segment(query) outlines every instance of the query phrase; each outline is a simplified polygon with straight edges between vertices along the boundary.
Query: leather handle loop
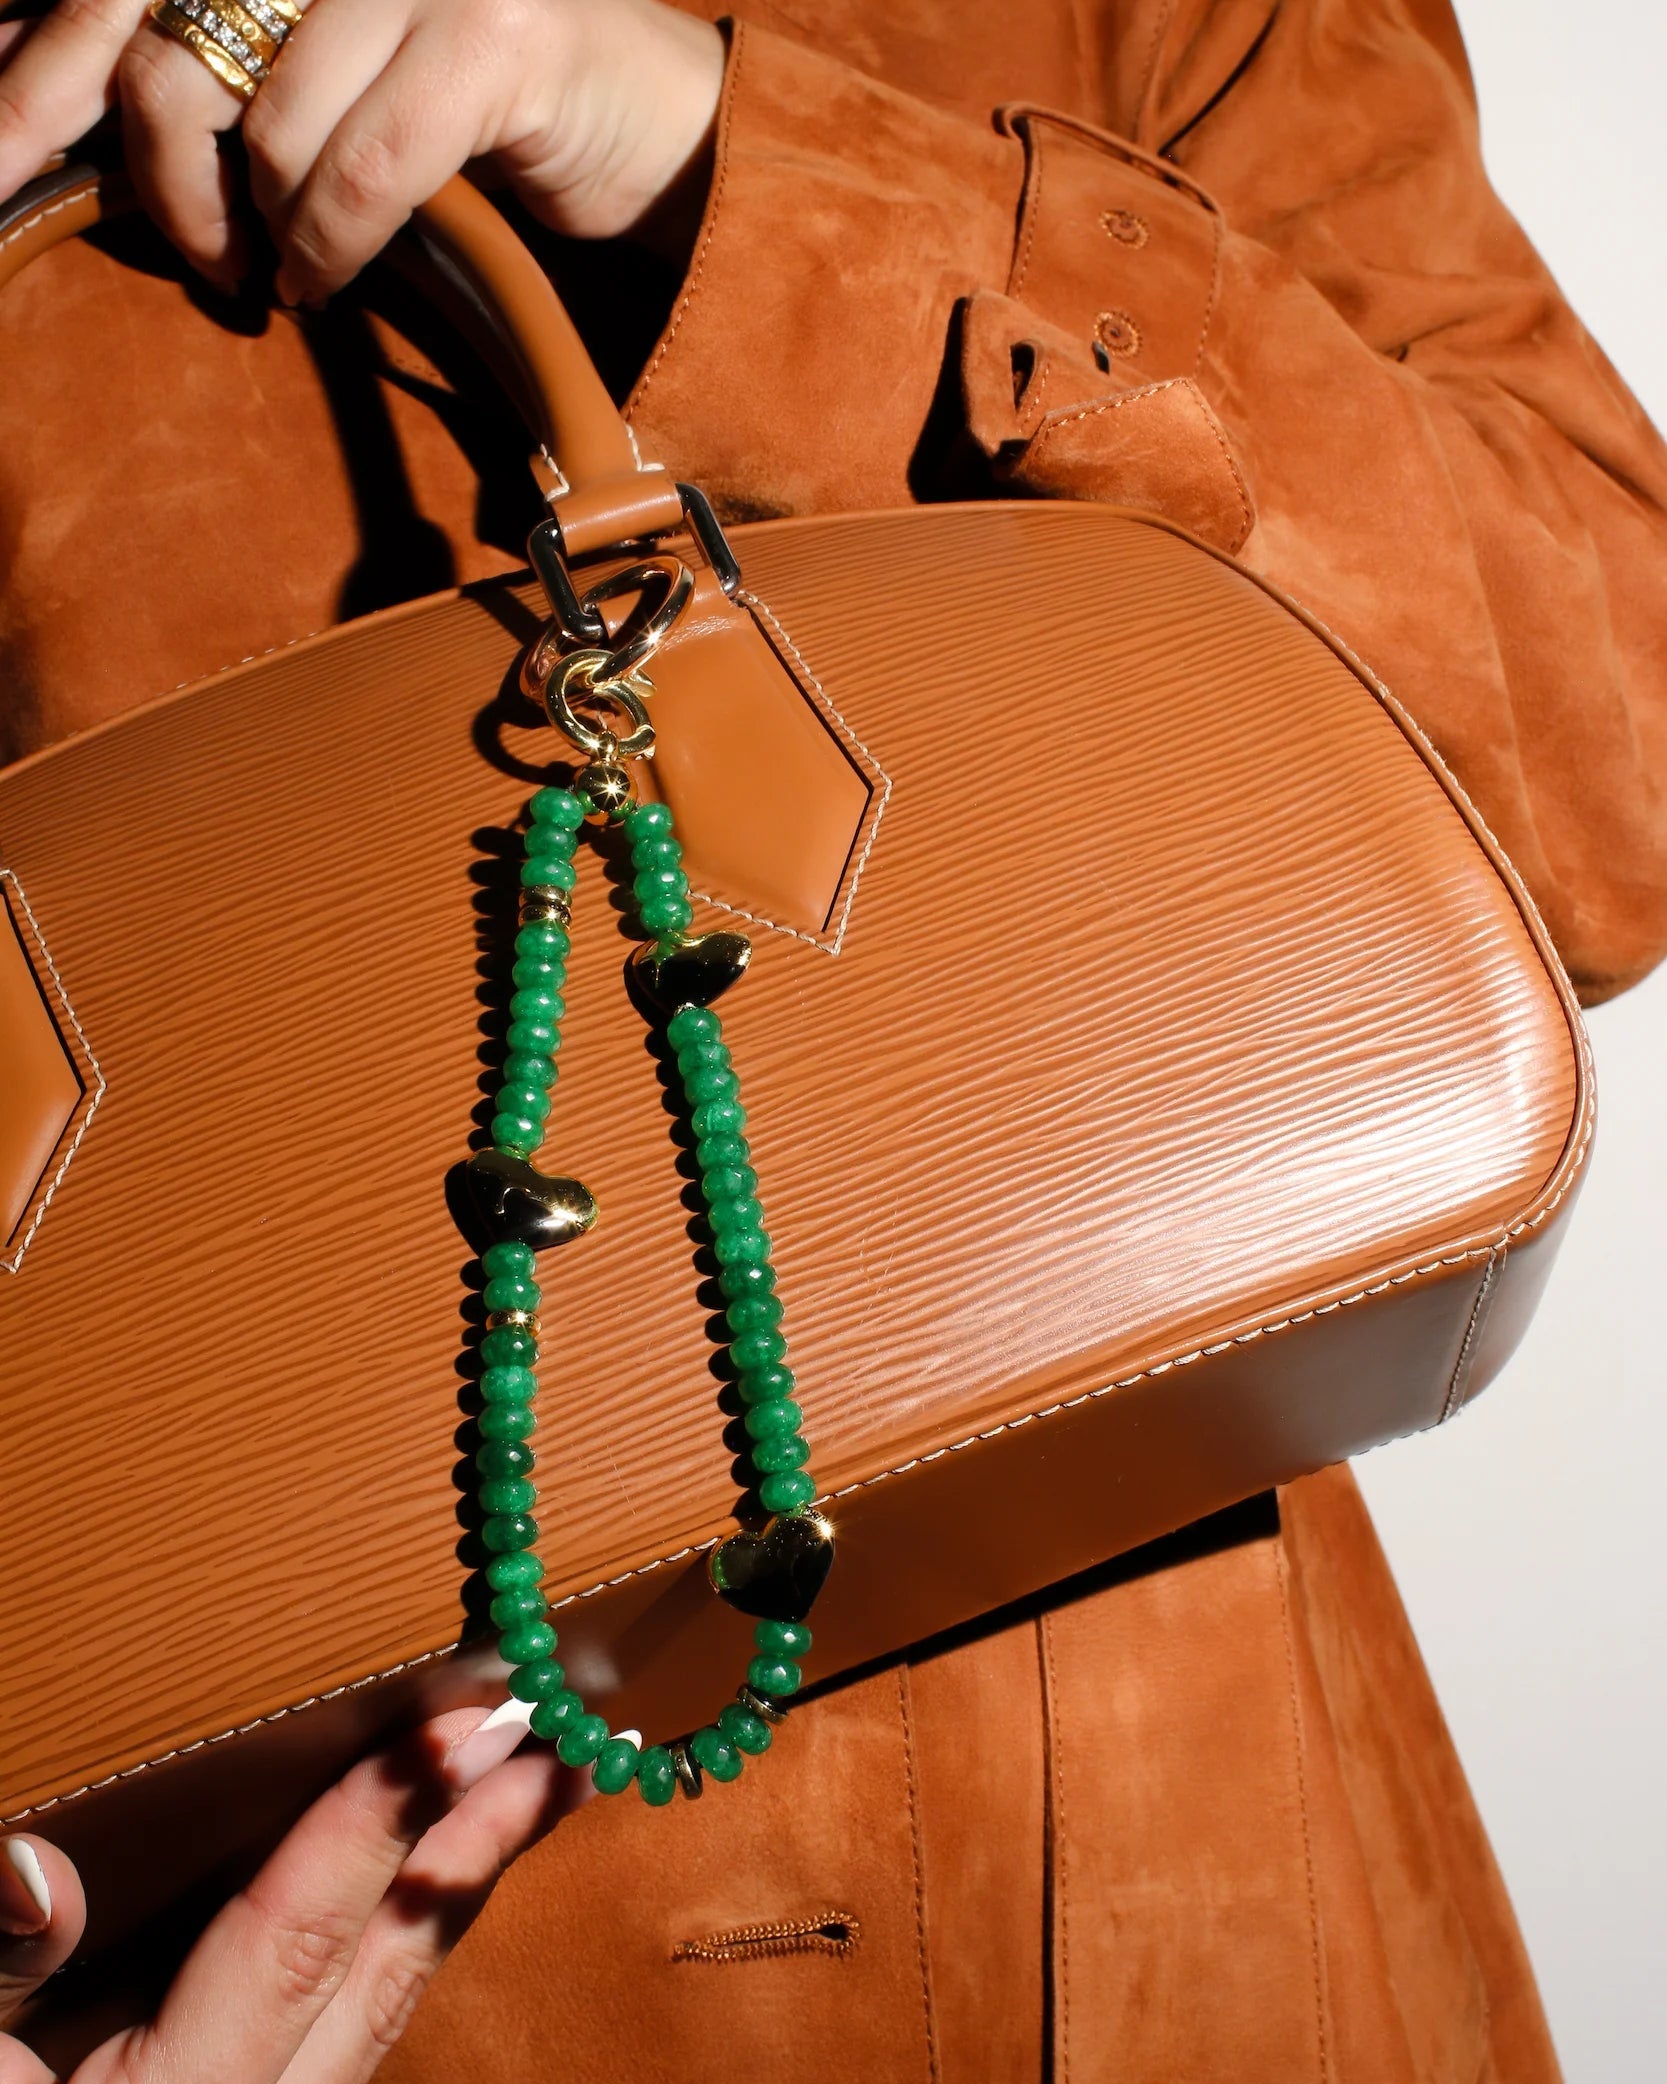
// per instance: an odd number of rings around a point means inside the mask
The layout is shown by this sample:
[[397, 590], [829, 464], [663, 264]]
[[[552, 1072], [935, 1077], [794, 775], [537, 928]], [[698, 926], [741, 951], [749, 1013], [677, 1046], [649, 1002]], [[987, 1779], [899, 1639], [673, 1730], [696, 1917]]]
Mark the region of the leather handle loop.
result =
[[[459, 174], [414, 214], [417, 232], [493, 330], [520, 376], [518, 404], [536, 441], [559, 473], [551, 510], [585, 520], [586, 549], [674, 526], [682, 511], [676, 489], [662, 467], [641, 465], [632, 439], [555, 290], [535, 259], [492, 203]], [[136, 206], [133, 189], [123, 173], [67, 164], [30, 183], [0, 210], [0, 290], [39, 254]], [[591, 517], [604, 514], [607, 524], [598, 531]]]

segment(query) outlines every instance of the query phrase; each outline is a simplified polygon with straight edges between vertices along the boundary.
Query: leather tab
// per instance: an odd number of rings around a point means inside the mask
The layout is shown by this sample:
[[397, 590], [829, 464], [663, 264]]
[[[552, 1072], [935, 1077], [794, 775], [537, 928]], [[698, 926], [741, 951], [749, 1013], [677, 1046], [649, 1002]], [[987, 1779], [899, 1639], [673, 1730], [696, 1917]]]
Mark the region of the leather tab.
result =
[[1014, 104], [1000, 112], [1001, 126], [1024, 143], [1028, 163], [1009, 294], [1089, 348], [1099, 347], [1101, 366], [1118, 380], [1134, 384], [1197, 372], [1214, 290], [1222, 218], [1213, 199], [1175, 169], [1092, 127], [1049, 111]]
[[[0, 1243], [13, 1237], [24, 1219], [80, 1099], [82, 1086], [37, 981], [24, 943], [12, 891], [0, 903], [0, 1090], [6, 1097], [0, 1109]], [[9, 874], [0, 881], [11, 886]]]
[[680, 525], [683, 518], [681, 495], [665, 468], [656, 463], [573, 490], [552, 501], [552, 512], [560, 529], [563, 549], [571, 559], [637, 538], [661, 534]]

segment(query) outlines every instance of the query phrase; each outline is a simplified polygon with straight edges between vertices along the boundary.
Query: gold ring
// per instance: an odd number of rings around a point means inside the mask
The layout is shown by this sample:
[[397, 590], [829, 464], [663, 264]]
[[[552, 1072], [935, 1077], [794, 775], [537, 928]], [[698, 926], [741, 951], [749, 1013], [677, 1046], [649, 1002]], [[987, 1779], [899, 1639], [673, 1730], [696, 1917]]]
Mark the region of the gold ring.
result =
[[157, 26], [191, 51], [228, 89], [246, 101], [251, 100], [266, 77], [285, 38], [302, 18], [297, 0], [154, 0], [149, 13]]

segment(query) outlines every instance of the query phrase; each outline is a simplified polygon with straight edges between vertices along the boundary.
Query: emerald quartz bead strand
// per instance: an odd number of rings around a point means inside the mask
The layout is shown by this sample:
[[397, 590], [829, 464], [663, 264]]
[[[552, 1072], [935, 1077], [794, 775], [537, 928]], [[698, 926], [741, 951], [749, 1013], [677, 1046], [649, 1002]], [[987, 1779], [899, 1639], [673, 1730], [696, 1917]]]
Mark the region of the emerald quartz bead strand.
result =
[[[802, 1623], [760, 1620], [741, 1696], [677, 1747], [649, 1746], [615, 1735], [565, 1682], [536, 1547], [533, 1432], [538, 1342], [533, 1328], [541, 1302], [534, 1252], [522, 1242], [499, 1242], [482, 1253], [488, 1328], [480, 1344], [482, 1409], [476, 1463], [494, 1621], [514, 1696], [529, 1705], [532, 1734], [554, 1742], [565, 1764], [590, 1768], [598, 1791], [617, 1794], [633, 1784], [651, 1807], [671, 1802], [679, 1785], [698, 1793], [703, 1776], [727, 1783], [770, 1746], [782, 1703], [799, 1689], [812, 1633]], [[718, 1017], [708, 1006], [684, 1005], [666, 1023], [688, 1103], [760, 1498], [774, 1516], [800, 1512], [816, 1495], [781, 1327], [783, 1318], [736, 1076]], [[526, 923], [518, 933], [506, 1061], [491, 1126], [497, 1150], [524, 1160], [541, 1146], [555, 1083], [570, 937], [560, 914]], [[659, 951], [675, 950], [692, 922], [690, 892], [668, 808], [645, 803], [624, 814], [639, 921]], [[575, 889], [574, 852], [587, 807], [573, 791], [547, 787], [533, 797], [521, 884], [546, 906]]]

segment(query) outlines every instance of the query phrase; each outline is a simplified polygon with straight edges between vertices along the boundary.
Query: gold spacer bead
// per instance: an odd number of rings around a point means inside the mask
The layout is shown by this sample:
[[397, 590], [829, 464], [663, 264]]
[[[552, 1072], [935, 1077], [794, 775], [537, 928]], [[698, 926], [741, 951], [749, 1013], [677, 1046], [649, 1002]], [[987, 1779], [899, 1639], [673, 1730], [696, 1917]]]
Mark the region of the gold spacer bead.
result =
[[526, 1331], [537, 1340], [541, 1335], [541, 1319], [536, 1312], [518, 1308], [487, 1311], [485, 1322], [487, 1330], [508, 1328]]
[[700, 1766], [689, 1752], [686, 1740], [675, 1741], [668, 1747], [680, 1789], [688, 1800], [700, 1799], [703, 1791], [703, 1781]]
[[565, 927], [571, 925], [572, 913], [571, 900], [566, 893], [547, 886], [532, 886], [523, 889], [521, 900], [521, 920], [522, 924], [541, 923], [556, 923]]
[[750, 1713], [772, 1726], [780, 1726], [786, 1719], [787, 1710], [778, 1703], [759, 1693], [748, 1684], [744, 1683], [737, 1688], [736, 1699]]

